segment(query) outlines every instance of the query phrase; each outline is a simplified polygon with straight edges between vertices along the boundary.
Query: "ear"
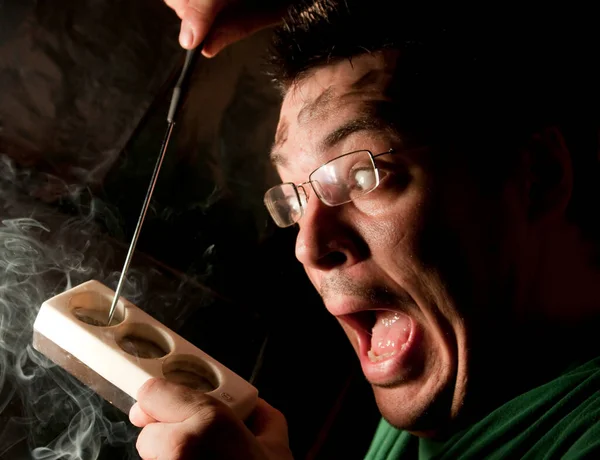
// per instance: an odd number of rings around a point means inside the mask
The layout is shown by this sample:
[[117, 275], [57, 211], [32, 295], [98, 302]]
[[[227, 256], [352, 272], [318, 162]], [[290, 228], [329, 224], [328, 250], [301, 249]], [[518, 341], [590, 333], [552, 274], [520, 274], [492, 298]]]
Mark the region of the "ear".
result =
[[555, 127], [548, 127], [534, 134], [525, 148], [525, 153], [528, 194], [528, 212], [532, 221], [546, 221], [564, 218], [572, 194], [573, 182], [572, 159], [561, 131]]

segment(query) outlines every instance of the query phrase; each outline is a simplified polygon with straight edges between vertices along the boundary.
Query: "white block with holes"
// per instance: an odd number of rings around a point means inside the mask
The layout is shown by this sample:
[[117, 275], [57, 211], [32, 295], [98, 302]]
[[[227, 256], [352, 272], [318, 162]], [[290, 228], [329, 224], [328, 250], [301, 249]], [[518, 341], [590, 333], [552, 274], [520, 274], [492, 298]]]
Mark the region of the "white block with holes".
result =
[[[64, 292], [44, 302], [40, 309], [34, 324], [34, 347], [77, 377], [111, 402], [119, 397], [113, 395], [120, 390], [135, 400], [138, 389], [150, 378], [157, 377], [181, 383], [204, 392], [224, 402], [243, 420], [253, 411], [258, 398], [258, 390], [239, 376], [124, 298], [120, 299], [110, 326], [105, 327], [114, 291], [97, 281], [91, 280]], [[131, 404], [114, 404], [125, 411]]]

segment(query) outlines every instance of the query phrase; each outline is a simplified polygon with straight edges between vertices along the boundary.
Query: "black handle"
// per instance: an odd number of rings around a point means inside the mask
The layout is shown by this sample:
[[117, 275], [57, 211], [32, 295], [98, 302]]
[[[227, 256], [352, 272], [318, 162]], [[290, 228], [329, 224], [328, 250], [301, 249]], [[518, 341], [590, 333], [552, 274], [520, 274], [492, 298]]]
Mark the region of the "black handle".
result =
[[190, 50], [187, 50], [184, 64], [179, 78], [174, 88], [168, 113], [167, 120], [169, 123], [173, 123], [178, 109], [181, 96], [185, 90], [190, 77], [193, 72], [194, 65], [197, 55], [202, 48], [203, 44], [201, 43], [198, 47]]

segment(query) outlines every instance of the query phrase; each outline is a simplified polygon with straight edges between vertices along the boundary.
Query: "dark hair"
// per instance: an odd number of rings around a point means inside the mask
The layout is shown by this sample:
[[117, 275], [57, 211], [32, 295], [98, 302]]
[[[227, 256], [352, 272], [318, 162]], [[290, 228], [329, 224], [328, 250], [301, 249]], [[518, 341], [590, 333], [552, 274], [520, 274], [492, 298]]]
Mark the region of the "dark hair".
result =
[[572, 153], [575, 178], [569, 215], [598, 238], [600, 218], [595, 218], [599, 195], [598, 190], [598, 137], [600, 98], [599, 30], [592, 7], [587, 11], [571, 3], [546, 5], [538, 10], [517, 9], [508, 3], [497, 5], [482, 2], [459, 5], [452, 2], [429, 3], [424, 1], [354, 0], [315, 0], [298, 2], [289, 9], [283, 24], [275, 31], [270, 62], [274, 81], [284, 92], [295, 82], [303, 79], [317, 68], [362, 54], [388, 49], [401, 49], [402, 63], [396, 77], [403, 90], [403, 105], [410, 107], [411, 128], [429, 130], [422, 135], [460, 133], [475, 143], [493, 138], [498, 146], [508, 144], [515, 146], [543, 127], [556, 126], [560, 128]]

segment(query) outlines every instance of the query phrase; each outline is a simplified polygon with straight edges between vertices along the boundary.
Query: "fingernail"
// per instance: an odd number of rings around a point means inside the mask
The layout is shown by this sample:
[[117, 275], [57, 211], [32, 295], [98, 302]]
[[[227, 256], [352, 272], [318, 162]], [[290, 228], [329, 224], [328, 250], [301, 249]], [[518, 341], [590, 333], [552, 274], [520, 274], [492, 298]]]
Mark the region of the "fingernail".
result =
[[187, 20], [182, 21], [179, 39], [181, 46], [187, 49], [191, 48], [194, 38], [193, 30], [190, 23]]

